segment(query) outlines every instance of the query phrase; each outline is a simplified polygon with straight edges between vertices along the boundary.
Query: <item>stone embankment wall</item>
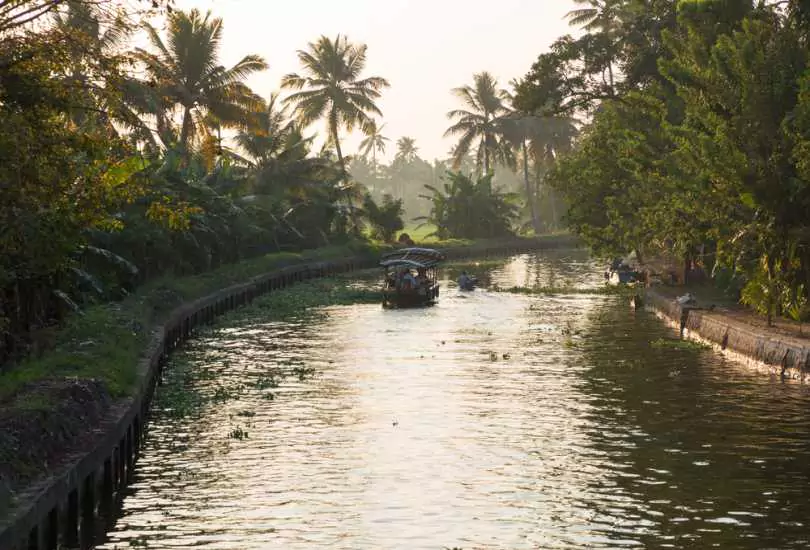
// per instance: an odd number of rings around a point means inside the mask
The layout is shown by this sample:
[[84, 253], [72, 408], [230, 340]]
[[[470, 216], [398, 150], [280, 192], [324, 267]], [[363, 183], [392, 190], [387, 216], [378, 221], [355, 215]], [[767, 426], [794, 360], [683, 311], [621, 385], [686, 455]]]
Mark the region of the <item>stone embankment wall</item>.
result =
[[645, 293], [647, 306], [678, 328], [682, 336], [704, 341], [755, 367], [762, 369], [772, 374], [803, 381], [810, 377], [810, 341], [779, 334], [741, 322], [719, 312], [681, 305], [674, 300], [663, 296], [649, 289]]
[[[94, 448], [83, 454], [45, 480], [17, 496], [17, 506], [0, 524], [0, 550], [55, 550], [59, 548], [91, 548], [95, 538], [104, 528], [122, 491], [131, 480], [134, 466], [144, 438], [151, 400], [167, 356], [193, 334], [195, 328], [210, 322], [223, 313], [249, 303], [257, 296], [281, 289], [300, 281], [375, 267], [378, 259], [367, 257], [356, 257], [343, 260], [293, 265], [224, 289], [175, 309], [161, 328], [156, 330], [138, 368], [138, 385], [134, 397], [113, 407], [112, 413], [102, 425], [95, 428], [101, 434]], [[470, 257], [501, 256], [546, 248], [565, 248], [577, 245], [575, 238], [561, 237], [553, 240], [518, 239], [496, 245], [489, 243], [444, 249], [449, 260]]]

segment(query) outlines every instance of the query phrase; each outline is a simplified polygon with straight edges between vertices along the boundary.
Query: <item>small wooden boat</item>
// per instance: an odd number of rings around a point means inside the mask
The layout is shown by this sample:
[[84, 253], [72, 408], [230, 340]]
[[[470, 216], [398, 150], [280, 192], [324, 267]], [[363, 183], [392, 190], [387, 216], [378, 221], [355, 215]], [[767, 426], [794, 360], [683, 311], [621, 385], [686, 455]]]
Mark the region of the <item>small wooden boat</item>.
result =
[[438, 266], [445, 258], [444, 254], [436, 250], [418, 247], [409, 247], [385, 254], [381, 257], [380, 265], [384, 270], [383, 295], [383, 306], [389, 308], [425, 307], [434, 304], [439, 296], [439, 287], [437, 279]]
[[475, 277], [469, 276], [466, 272], [462, 272], [462, 274], [459, 278], [458, 283], [458, 291], [464, 291], [469, 292], [475, 290], [479, 280]]
[[642, 274], [638, 271], [634, 269], [619, 258], [613, 260], [609, 270], [605, 272], [605, 278], [607, 282], [613, 285], [626, 284], [633, 284], [642, 280]]

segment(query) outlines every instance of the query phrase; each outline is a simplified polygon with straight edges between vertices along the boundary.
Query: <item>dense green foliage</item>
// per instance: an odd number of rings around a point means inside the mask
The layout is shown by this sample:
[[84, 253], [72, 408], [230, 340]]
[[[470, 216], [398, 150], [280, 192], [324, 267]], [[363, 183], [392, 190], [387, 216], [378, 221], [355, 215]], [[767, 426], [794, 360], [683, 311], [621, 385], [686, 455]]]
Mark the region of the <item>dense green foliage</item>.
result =
[[404, 228], [404, 224], [402, 218], [403, 212], [402, 199], [395, 200], [389, 195], [384, 195], [382, 204], [378, 205], [371, 196], [370, 194], [366, 194], [364, 198], [363, 208], [371, 228], [372, 237], [387, 242], [392, 242], [396, 233]]
[[807, 11], [802, 2], [770, 4], [738, 0], [683, 0], [679, 2], [643, 2], [639, 0], [595, 1], [571, 14], [573, 23], [586, 26], [582, 38], [561, 37], [517, 86], [516, 104], [521, 110], [591, 118], [572, 152], [558, 160], [547, 181], [566, 198], [568, 224], [601, 254], [619, 254], [634, 250], [644, 257], [667, 255], [677, 257], [688, 266], [695, 257], [705, 261], [718, 281], [739, 295], [742, 300], [764, 314], [785, 313], [796, 318], [807, 316], [810, 291], [810, 172], [807, 161], [810, 136], [810, 97]]
[[[284, 84], [318, 86], [318, 78], [336, 78], [348, 83], [343, 99], [323, 96], [336, 104], [327, 121], [337, 160], [328, 149], [317, 154], [304, 128], [319, 114], [300, 94], [264, 101], [243, 82], [247, 76], [266, 67], [265, 59], [250, 54], [230, 68], [219, 63], [223, 21], [208, 14], [168, 10], [165, 36], [153, 25], [140, 22], [144, 13], [127, 13], [113, 0], [14, 3], [0, 13], [0, 121], [7, 130], [0, 138], [0, 358], [0, 364], [38, 348], [47, 326], [94, 303], [126, 297], [134, 288], [163, 275], [189, 275], [258, 255], [343, 243], [359, 233], [365, 217], [386, 236], [397, 228], [397, 209], [367, 199], [349, 177], [339, 150], [337, 127], [370, 121], [368, 113], [380, 114], [374, 102], [385, 82], [377, 77], [361, 78], [366, 49], [341, 37], [334, 43], [323, 37], [301, 57], [308, 75], [314, 66], [328, 67], [322, 75], [285, 79]], [[137, 30], [145, 31], [148, 47], [130, 51]], [[236, 133], [229, 141], [222, 132]]]
[[432, 193], [424, 197], [432, 202], [430, 214], [421, 219], [437, 228], [435, 234], [441, 239], [452, 237], [473, 239], [505, 237], [512, 234], [513, 223], [517, 216], [516, 195], [502, 192], [492, 185], [493, 175], [490, 173], [475, 180], [461, 173], [450, 173], [446, 177], [447, 181], [441, 189], [428, 185], [424, 186]]

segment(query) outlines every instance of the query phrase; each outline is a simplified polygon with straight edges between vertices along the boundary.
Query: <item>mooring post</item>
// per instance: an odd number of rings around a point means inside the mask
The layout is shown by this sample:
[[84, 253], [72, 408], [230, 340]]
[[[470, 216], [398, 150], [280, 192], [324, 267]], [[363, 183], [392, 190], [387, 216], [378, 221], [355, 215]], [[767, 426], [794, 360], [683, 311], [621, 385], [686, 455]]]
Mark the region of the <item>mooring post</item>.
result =
[[122, 438], [119, 442], [117, 449], [116, 474], [116, 489], [120, 492], [126, 484], [125, 477], [126, 452], [124, 439]]
[[65, 522], [64, 541], [65, 546], [69, 548], [75, 548], [79, 546], [79, 497], [78, 490], [74, 489], [69, 493], [67, 501]]
[[132, 472], [134, 463], [133, 442], [133, 434], [132, 425], [130, 425], [127, 430], [126, 437], [126, 454], [125, 452], [126, 460], [126, 474], [125, 483], [127, 484], [131, 482], [132, 476]]
[[44, 538], [44, 546], [45, 550], [58, 550], [59, 528], [59, 510], [58, 506], [54, 506], [48, 514], [46, 520]]
[[689, 314], [691, 308], [685, 307], [681, 307], [680, 320], [680, 338], [683, 338]]
[[38, 526], [34, 526], [29, 533], [27, 544], [27, 550], [40, 550], [40, 531]]
[[106, 515], [112, 510], [114, 486], [113, 475], [113, 457], [108, 457], [105, 461], [103, 466], [101, 491], [100, 500], [100, 510]]
[[134, 440], [133, 450], [136, 460], [139, 455], [142, 440], [142, 436], [141, 432], [142, 428], [142, 424], [140, 418], [140, 416], [136, 415], [133, 422]]
[[81, 547], [84, 549], [92, 548], [95, 531], [95, 513], [96, 503], [95, 472], [87, 476], [84, 481], [80, 496], [81, 510], [81, 523], [80, 527]]

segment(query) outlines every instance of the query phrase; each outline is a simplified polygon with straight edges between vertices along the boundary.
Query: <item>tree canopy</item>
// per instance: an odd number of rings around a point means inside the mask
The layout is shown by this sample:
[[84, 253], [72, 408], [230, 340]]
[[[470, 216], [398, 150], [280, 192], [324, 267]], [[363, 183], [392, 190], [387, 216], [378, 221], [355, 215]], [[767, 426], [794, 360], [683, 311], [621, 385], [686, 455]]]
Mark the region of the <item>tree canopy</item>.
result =
[[[571, 153], [558, 158], [547, 181], [566, 198], [568, 224], [601, 254], [620, 254], [635, 249], [642, 257], [668, 255], [683, 259], [686, 275], [693, 260], [705, 262], [717, 281], [764, 314], [788, 313], [796, 317], [806, 316], [810, 285], [809, 183], [807, 170], [808, 110], [807, 12], [802, 2], [770, 4], [738, 0], [683, 0], [678, 2], [588, 1], [589, 7], [571, 14], [573, 22], [584, 25], [585, 34], [579, 38], [564, 37], [539, 59], [518, 85], [515, 103], [521, 110], [589, 117], [589, 122]], [[613, 65], [615, 78], [604, 74]]]

